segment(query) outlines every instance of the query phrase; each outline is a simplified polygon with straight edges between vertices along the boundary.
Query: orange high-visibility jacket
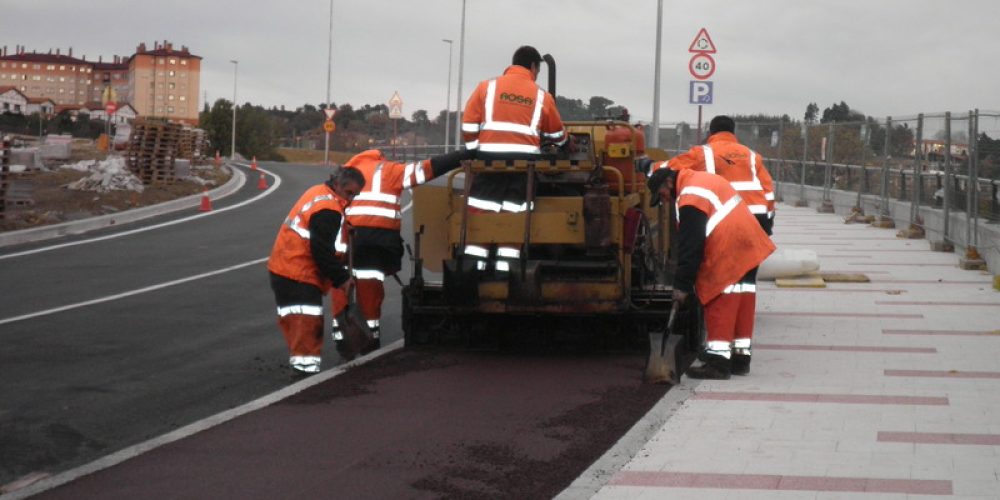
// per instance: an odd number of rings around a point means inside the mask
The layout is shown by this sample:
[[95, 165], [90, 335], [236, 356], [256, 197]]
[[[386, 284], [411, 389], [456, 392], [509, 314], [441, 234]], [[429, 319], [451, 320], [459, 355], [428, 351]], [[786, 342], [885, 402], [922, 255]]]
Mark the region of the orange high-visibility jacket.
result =
[[695, 279], [695, 290], [702, 304], [707, 304], [728, 286], [738, 282], [745, 274], [765, 260], [776, 248], [728, 181], [720, 176], [685, 168], [678, 173], [676, 184], [676, 212], [680, 217], [680, 207], [692, 206], [708, 215], [703, 257]]
[[535, 83], [530, 70], [520, 66], [514, 65], [507, 68], [502, 76], [481, 82], [474, 91], [467, 102], [462, 118], [462, 130], [467, 149], [491, 153], [539, 153], [542, 139], [561, 145], [566, 141], [566, 134], [554, 98]]
[[763, 163], [763, 159], [758, 153], [739, 143], [735, 135], [729, 132], [718, 132], [708, 137], [706, 145], [693, 147], [686, 152], [664, 162], [659, 162], [652, 167], [652, 171], [668, 167], [677, 170], [691, 169], [704, 171], [720, 175], [728, 180], [736, 191], [738, 191], [752, 213], [756, 215], [762, 214], [773, 215], [775, 200], [773, 180]]
[[[326, 183], [310, 187], [294, 205], [280, 228], [267, 265], [270, 272], [293, 280], [311, 284], [325, 291], [331, 286], [330, 280], [321, 274], [310, 249], [310, 219], [316, 213], [323, 210], [331, 210], [340, 213], [343, 221], [344, 209], [350, 202], [340, 198]], [[338, 255], [346, 252], [347, 248], [342, 236], [342, 231], [337, 230], [337, 239], [334, 244]]]
[[362, 191], [353, 199], [351, 204], [345, 211], [349, 222], [352, 226], [379, 228], [399, 231], [401, 226], [401, 213], [400, 198], [403, 191], [421, 184], [434, 178], [430, 159], [405, 164], [386, 160], [379, 150], [367, 150], [351, 158], [344, 166], [355, 167], [364, 175], [365, 185]]

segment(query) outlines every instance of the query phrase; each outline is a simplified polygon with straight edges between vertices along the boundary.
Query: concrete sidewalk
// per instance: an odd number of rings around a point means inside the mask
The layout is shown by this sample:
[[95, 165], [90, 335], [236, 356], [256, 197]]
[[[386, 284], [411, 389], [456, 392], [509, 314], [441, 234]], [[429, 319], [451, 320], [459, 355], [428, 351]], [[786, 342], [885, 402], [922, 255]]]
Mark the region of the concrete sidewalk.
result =
[[724, 381], [697, 381], [686, 378], [638, 425], [559, 498], [647, 499], [904, 498], [1000, 498], [1000, 294], [993, 290], [990, 273], [958, 269], [958, 254], [931, 252], [927, 241], [896, 239], [894, 230], [843, 224], [842, 217], [805, 208], [781, 206], [773, 240], [782, 248], [812, 248], [819, 254], [823, 272], [865, 273], [871, 283], [828, 283], [826, 289], [777, 288], [772, 281], [758, 284], [758, 315], [751, 375]]

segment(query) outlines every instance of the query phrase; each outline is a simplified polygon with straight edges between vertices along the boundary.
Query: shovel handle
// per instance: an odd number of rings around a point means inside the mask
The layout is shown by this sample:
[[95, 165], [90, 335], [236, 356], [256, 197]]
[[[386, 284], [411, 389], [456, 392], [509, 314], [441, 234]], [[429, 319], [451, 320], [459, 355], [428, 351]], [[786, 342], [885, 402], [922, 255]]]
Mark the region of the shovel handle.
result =
[[675, 323], [676, 315], [680, 307], [680, 302], [675, 300], [672, 304], [667, 326], [667, 334], [672, 333], [673, 327]]

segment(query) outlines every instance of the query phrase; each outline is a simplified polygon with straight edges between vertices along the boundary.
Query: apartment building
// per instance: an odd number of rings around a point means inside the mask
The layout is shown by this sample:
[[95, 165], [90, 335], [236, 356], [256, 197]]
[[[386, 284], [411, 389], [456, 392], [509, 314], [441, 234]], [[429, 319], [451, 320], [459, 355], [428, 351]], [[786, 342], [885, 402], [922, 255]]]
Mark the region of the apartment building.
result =
[[168, 41], [155, 44], [152, 50], [147, 49], [144, 43], [139, 44], [134, 55], [129, 60], [129, 87], [126, 99], [140, 115], [164, 117], [194, 125], [198, 124], [201, 57], [191, 54], [185, 45], [177, 49]]
[[140, 43], [132, 56], [114, 56], [106, 63], [101, 56], [97, 61], [74, 57], [72, 47], [64, 55], [60, 49], [46, 53], [28, 52], [25, 47], [19, 45], [9, 54], [6, 45], [0, 51], [0, 89], [12, 87], [29, 99], [51, 99], [57, 109], [67, 109], [96, 101], [105, 102], [110, 91], [120, 110], [127, 104], [139, 115], [165, 118], [184, 123], [197, 124], [201, 57], [190, 53], [185, 45], [176, 50], [170, 41], [155, 42], [152, 50], [148, 50], [145, 43]]

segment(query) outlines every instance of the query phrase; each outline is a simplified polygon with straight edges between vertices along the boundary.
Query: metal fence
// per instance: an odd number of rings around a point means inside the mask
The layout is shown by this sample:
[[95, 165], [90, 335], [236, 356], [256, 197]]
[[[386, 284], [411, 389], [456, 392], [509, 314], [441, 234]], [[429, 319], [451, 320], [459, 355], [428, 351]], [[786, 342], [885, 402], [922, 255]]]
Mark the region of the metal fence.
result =
[[[805, 186], [822, 187], [823, 203], [831, 203], [831, 189], [855, 193], [855, 206], [873, 205], [879, 207], [880, 215], [887, 216], [890, 200], [907, 202], [910, 209], [909, 222], [915, 226], [922, 226], [921, 207], [934, 207], [943, 210], [942, 240], [949, 241], [960, 239], [977, 246], [979, 219], [992, 223], [1000, 222], [1000, 139], [1000, 112], [975, 111], [959, 113], [920, 114], [912, 117], [888, 117], [883, 121], [874, 120], [812, 124], [800, 122], [737, 123], [737, 135], [741, 142], [767, 158], [767, 165], [776, 182], [799, 185], [799, 199], [805, 199]], [[660, 128], [660, 142], [672, 155], [696, 145], [696, 131], [683, 123]], [[964, 212], [965, 228], [953, 227], [951, 213]]]

